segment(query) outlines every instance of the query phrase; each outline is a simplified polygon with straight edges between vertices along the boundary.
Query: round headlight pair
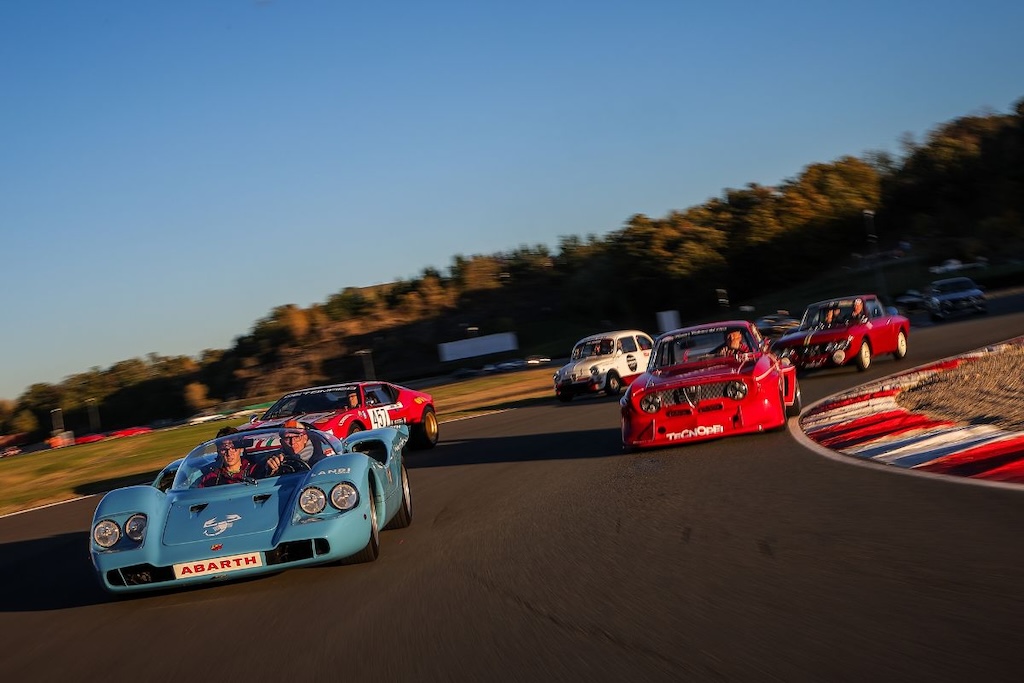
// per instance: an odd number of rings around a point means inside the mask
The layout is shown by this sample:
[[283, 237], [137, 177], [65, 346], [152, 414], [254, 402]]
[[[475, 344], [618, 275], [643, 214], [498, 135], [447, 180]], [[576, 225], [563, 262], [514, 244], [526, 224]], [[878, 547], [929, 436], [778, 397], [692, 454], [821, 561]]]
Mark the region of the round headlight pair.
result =
[[[353, 485], [347, 482], [341, 482], [331, 489], [330, 496], [330, 504], [339, 510], [344, 511], [354, 508], [358, 502], [358, 492]], [[328, 497], [320, 487], [310, 486], [301, 492], [299, 498], [299, 507], [306, 513], [312, 515], [318, 514], [325, 509]]]
[[[122, 529], [117, 523], [109, 519], [99, 521], [93, 528], [92, 537], [97, 545], [103, 548], [111, 548], [121, 539]], [[141, 542], [144, 538], [147, 525], [147, 518], [145, 514], [139, 513], [129, 517], [124, 526], [124, 535], [136, 542]]]

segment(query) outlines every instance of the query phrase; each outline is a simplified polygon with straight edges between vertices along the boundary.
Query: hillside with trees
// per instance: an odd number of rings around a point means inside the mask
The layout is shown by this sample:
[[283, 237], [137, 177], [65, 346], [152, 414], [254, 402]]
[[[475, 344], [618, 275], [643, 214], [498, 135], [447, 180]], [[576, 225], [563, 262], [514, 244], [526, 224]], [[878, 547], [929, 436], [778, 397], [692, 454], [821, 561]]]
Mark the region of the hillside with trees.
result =
[[[455, 255], [446, 272], [427, 267], [418, 277], [377, 287], [347, 287], [308, 308], [288, 305], [275, 308], [225, 350], [205, 350], [198, 358], [149, 355], [72, 375], [59, 384], [35, 383], [14, 401], [0, 401], [0, 434], [22, 434], [35, 441], [49, 434], [51, 409], [62, 408], [66, 428], [85, 434], [99, 413], [104, 430], [178, 419], [218, 405], [269, 400], [284, 391], [313, 384], [362, 378], [366, 368], [360, 350], [370, 350], [375, 375], [400, 382], [454, 370], [438, 361], [437, 344], [476, 334], [516, 331], [523, 352], [565, 353], [577, 335], [613, 325], [652, 328], [657, 310], [677, 309], [684, 320], [713, 314], [719, 305], [715, 290], [725, 289], [734, 302], [816, 277], [867, 252], [897, 253], [910, 244], [920, 259], [1024, 260], [1024, 98], [1007, 114], [988, 113], [961, 117], [938, 127], [918, 143], [908, 136], [898, 157], [879, 151], [812, 164], [778, 186], [747, 185], [700, 204], [656, 219], [638, 213], [605, 235], [561, 236], [554, 252], [542, 244], [489, 255]], [[877, 243], [871, 244], [864, 211], [872, 211]]]

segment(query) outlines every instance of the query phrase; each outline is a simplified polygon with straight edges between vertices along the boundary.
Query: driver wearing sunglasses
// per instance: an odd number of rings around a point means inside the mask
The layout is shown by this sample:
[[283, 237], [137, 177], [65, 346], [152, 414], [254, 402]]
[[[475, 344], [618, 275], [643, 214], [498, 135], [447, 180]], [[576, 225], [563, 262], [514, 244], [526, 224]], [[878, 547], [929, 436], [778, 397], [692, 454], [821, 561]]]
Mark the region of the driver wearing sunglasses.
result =
[[274, 476], [283, 461], [287, 458], [299, 459], [311, 466], [319, 458], [314, 458], [315, 448], [304, 426], [294, 420], [289, 420], [283, 424], [283, 428], [280, 432], [281, 447], [282, 453], [269, 458], [266, 463], [266, 468], [269, 476]]

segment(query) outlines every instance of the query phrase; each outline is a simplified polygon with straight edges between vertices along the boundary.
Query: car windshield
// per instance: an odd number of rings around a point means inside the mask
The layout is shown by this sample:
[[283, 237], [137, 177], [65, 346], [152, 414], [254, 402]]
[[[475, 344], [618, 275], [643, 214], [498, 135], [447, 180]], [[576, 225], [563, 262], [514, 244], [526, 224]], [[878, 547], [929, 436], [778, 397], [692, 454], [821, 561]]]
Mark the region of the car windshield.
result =
[[967, 279], [959, 279], [950, 281], [933, 283], [933, 291], [938, 294], [944, 294], [965, 291], [976, 288], [974, 282]]
[[841, 324], [846, 325], [852, 314], [854, 299], [842, 299], [832, 301], [815, 303], [807, 307], [800, 324], [801, 329], [805, 329], [817, 327], [828, 327]]
[[313, 413], [331, 412], [347, 410], [350, 406], [349, 395], [354, 393], [358, 396], [358, 389], [355, 385], [345, 387], [333, 387], [329, 389], [313, 390], [287, 395], [278, 400], [262, 417], [263, 420], [278, 419]]
[[577, 360], [592, 357], [596, 357], [611, 354], [614, 347], [613, 340], [606, 338], [604, 339], [587, 340], [579, 343], [574, 347], [571, 356], [572, 360]]
[[740, 331], [740, 342], [748, 351], [756, 347], [747, 329], [723, 326], [718, 327], [681, 330], [664, 336], [659, 339], [651, 358], [650, 369], [655, 370], [686, 363], [720, 357], [726, 342], [726, 332], [733, 331]]
[[[215, 482], [220, 485], [225, 483], [251, 485], [264, 476], [263, 465], [271, 457], [282, 454], [281, 433], [279, 428], [256, 430], [246, 430], [203, 443], [195, 447], [183, 460], [175, 475], [171, 490], [176, 491], [199, 488], [211, 485], [209, 479], [204, 483], [204, 477], [220, 469], [232, 445], [242, 467], [242, 475], [236, 480]], [[327, 456], [341, 452], [341, 442], [314, 429], [306, 432], [315, 452], [320, 452]]]

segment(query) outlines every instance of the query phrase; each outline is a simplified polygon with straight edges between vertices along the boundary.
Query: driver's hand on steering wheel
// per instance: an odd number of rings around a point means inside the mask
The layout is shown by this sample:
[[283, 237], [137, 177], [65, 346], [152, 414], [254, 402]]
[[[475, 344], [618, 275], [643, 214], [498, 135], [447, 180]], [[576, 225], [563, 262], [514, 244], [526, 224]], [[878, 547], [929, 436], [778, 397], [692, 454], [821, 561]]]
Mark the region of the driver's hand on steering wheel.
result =
[[279, 454], [273, 456], [268, 459], [265, 464], [268, 476], [273, 476], [285, 459], [284, 455], [279, 453]]

